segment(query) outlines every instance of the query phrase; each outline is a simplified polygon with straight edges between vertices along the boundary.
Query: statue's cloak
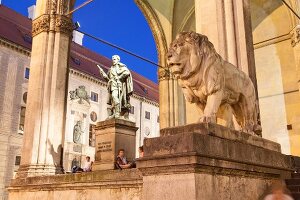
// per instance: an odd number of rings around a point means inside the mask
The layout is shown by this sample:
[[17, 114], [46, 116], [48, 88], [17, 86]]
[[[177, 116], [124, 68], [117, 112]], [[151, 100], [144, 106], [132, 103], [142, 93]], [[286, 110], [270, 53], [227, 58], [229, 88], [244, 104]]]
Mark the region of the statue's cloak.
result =
[[[130, 97], [133, 93], [133, 81], [132, 76], [129, 70], [126, 65], [122, 63], [118, 63], [119, 67], [118, 72], [117, 71], [121, 83], [119, 91], [120, 99], [120, 104], [121, 108], [130, 108], [130, 101], [129, 103]], [[108, 102], [107, 102], [110, 106], [112, 103], [112, 99], [111, 92], [109, 92]]]

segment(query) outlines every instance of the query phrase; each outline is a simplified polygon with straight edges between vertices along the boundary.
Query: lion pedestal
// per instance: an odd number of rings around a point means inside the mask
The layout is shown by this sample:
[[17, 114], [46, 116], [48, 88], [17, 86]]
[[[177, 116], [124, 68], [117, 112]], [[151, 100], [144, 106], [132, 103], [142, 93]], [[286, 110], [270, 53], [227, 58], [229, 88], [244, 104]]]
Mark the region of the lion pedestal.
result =
[[215, 124], [205, 123], [199, 123], [178, 127], [162, 129], [161, 133], [161, 137], [144, 139], [144, 158], [138, 159], [137, 166], [143, 175], [143, 199], [170, 199], [174, 200], [178, 199], [201, 200], [225, 199], [238, 200], [242, 199], [253, 200], [259, 199], [264, 193], [270, 184], [290, 177], [291, 173], [291, 161], [289, 157], [281, 154], [279, 144], [250, 134], [236, 131]]

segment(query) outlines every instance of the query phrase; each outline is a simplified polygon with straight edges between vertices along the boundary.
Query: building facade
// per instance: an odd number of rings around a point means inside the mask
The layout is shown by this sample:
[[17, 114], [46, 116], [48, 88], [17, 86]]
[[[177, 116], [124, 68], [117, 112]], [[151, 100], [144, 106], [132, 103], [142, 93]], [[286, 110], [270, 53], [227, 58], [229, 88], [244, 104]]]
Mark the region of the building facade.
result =
[[[5, 188], [10, 182], [17, 170], [20, 164], [27, 97], [28, 81], [30, 74], [31, 34], [31, 20], [0, 4], [0, 26], [6, 29], [0, 28], [0, 124], [0, 199], [6, 199], [7, 194]], [[74, 39], [77, 43], [73, 42], [71, 45], [71, 54], [69, 62], [69, 73], [66, 118], [63, 152], [63, 165], [65, 172], [70, 171], [73, 164], [80, 164], [84, 161], [86, 156], [90, 156], [93, 161], [95, 152], [94, 143], [95, 138], [93, 128], [99, 121], [105, 120], [107, 116], [106, 104], [108, 95], [106, 87], [106, 83], [100, 76], [96, 64], [100, 64], [106, 71], [111, 65], [111, 60], [87, 49], [82, 46], [82, 37], [75, 32]], [[129, 119], [135, 122], [139, 129], [136, 133], [136, 147], [142, 146], [144, 137], [157, 137], [159, 134], [159, 116], [158, 93], [158, 85], [134, 72], [131, 72], [133, 77], [134, 85], [134, 93], [131, 99], [132, 108], [130, 114]], [[71, 93], [77, 90], [85, 91], [90, 101], [71, 99]], [[81, 136], [77, 143], [74, 142], [74, 129], [79, 121], [81, 124]], [[56, 154], [57, 150], [49, 143], [49, 147], [48, 151], [54, 156], [61, 156]]]

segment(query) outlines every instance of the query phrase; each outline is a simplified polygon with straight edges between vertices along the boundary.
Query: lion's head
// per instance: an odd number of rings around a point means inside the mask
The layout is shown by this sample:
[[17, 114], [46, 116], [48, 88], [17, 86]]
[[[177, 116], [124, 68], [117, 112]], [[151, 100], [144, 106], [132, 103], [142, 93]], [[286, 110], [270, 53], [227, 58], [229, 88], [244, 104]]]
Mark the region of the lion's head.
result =
[[193, 32], [181, 32], [171, 44], [167, 56], [167, 63], [170, 70], [172, 74], [181, 79], [185, 79], [188, 78], [199, 71], [203, 57], [204, 56], [209, 56], [206, 54], [212, 54], [210, 53], [216, 54], [215, 50], [211, 42], [209, 42], [207, 37], [203, 35]]

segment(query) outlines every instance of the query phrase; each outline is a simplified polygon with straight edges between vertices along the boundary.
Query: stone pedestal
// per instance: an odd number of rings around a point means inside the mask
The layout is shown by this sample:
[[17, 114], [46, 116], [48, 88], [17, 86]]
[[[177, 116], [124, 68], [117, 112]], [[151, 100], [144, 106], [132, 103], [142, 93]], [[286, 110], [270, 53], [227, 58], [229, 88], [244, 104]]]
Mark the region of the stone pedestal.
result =
[[99, 170], [114, 169], [116, 157], [119, 149], [124, 149], [126, 157], [130, 161], [135, 158], [136, 136], [136, 132], [138, 129], [135, 125], [135, 123], [127, 120], [119, 119], [111, 119], [99, 122], [98, 122], [95, 128], [96, 143], [95, 152], [95, 162], [93, 166], [93, 170]]
[[145, 139], [144, 144], [144, 158], [138, 159], [137, 166], [143, 175], [143, 199], [187, 199], [194, 200], [226, 199], [237, 200], [241, 199], [254, 200], [261, 198], [269, 185], [275, 182], [279, 182], [291, 176], [291, 158], [280, 153], [280, 145], [262, 138], [248, 134], [228, 129], [218, 125], [212, 124], [192, 124], [186, 126], [163, 129], [161, 132], [161, 137]]

